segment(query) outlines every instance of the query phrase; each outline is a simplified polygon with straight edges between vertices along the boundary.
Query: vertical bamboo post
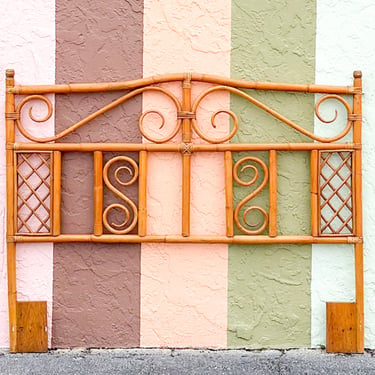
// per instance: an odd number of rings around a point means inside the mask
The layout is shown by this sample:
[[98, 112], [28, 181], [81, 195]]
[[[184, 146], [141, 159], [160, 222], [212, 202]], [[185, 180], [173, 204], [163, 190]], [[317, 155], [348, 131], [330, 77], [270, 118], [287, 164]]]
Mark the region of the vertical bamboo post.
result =
[[[364, 298], [363, 253], [363, 243], [357, 243], [355, 246], [355, 272], [356, 294], [357, 331], [357, 352], [364, 352]], [[354, 154], [354, 219], [355, 235], [362, 238], [363, 237], [362, 216], [362, 162], [361, 149], [355, 149]], [[353, 113], [355, 117], [353, 127], [353, 143], [362, 144], [362, 72], [358, 71], [353, 72], [354, 82], [354, 88], [357, 90], [353, 97]]]
[[310, 174], [311, 180], [310, 184], [311, 192], [311, 230], [312, 236], [318, 236], [319, 232], [319, 215], [318, 211], [319, 203], [319, 154], [318, 150], [312, 150], [310, 154]]
[[269, 236], [274, 238], [277, 234], [277, 154], [276, 150], [270, 150], [269, 153], [269, 212]]
[[6, 125], [6, 142], [7, 146], [6, 153], [6, 167], [7, 213], [7, 261], [8, 283], [8, 296], [9, 318], [10, 352], [15, 352], [17, 348], [17, 310], [16, 312], [17, 302], [16, 273], [16, 245], [13, 238], [15, 231], [16, 200], [15, 197], [15, 179], [14, 177], [16, 172], [14, 151], [10, 147], [15, 141], [15, 102], [14, 95], [7, 89], [14, 87], [14, 78], [15, 72], [11, 69], [6, 70], [6, 101], [5, 105]]
[[225, 151], [224, 155], [225, 177], [225, 186], [226, 208], [226, 235], [229, 237], [233, 237], [234, 233], [233, 216], [233, 174], [232, 155], [231, 151]]
[[52, 177], [53, 181], [52, 186], [52, 216], [53, 220], [52, 229], [52, 233], [55, 237], [61, 233], [61, 151], [53, 151], [53, 158]]
[[139, 191], [138, 198], [139, 203], [138, 204], [138, 233], [140, 237], [146, 236], [147, 232], [147, 163], [148, 159], [147, 151], [139, 151], [139, 180], [138, 187]]
[[95, 151], [94, 154], [94, 235], [99, 236], [103, 234], [103, 155], [101, 151]]
[[[191, 167], [191, 152], [183, 152], [182, 157], [182, 236], [188, 237], [190, 234], [190, 189]], [[182, 110], [189, 112], [191, 111], [191, 74], [187, 74], [182, 84], [182, 90], [183, 94], [182, 99]], [[186, 144], [190, 144], [192, 139], [191, 124], [191, 119], [185, 117], [182, 122], [182, 142]], [[187, 151], [190, 148], [186, 147]]]

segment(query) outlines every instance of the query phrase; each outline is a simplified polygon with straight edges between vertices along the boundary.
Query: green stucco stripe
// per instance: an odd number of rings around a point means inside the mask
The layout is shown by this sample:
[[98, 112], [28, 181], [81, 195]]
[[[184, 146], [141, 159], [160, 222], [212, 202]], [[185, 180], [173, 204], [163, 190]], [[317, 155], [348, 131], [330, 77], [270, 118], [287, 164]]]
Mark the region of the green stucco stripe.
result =
[[[310, 345], [310, 289], [311, 245], [251, 246], [229, 245], [228, 298], [228, 347], [264, 348], [306, 347]], [[315, 68], [315, 37], [316, 7], [315, 0], [300, 1], [276, 0], [261, 1], [255, 0], [232, 0], [232, 31], [231, 76], [248, 80], [313, 83]], [[304, 234], [310, 232], [309, 169], [309, 154], [304, 152], [297, 153], [277, 152], [278, 206], [278, 234]], [[244, 100], [233, 96], [231, 100], [231, 110], [239, 116], [240, 130], [232, 142], [291, 142], [306, 141], [305, 138]], [[313, 127], [313, 95], [268, 92], [251, 94], [311, 131]], [[248, 192], [245, 188], [234, 185], [234, 200], [235, 206]], [[257, 199], [256, 204], [268, 208], [268, 192], [267, 187]], [[268, 153], [254, 154], [268, 163]], [[232, 156], [236, 160], [246, 154]]]

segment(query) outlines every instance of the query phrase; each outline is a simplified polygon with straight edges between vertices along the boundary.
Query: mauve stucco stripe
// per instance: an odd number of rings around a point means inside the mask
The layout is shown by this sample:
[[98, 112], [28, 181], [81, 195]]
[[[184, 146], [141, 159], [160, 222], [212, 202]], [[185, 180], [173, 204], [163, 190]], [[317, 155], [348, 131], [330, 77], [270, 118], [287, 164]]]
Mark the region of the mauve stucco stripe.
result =
[[[229, 258], [228, 347], [265, 348], [305, 347], [310, 345], [310, 285], [311, 245], [255, 246], [229, 245]], [[233, 0], [232, 13], [232, 37], [231, 70], [232, 77], [252, 80], [306, 83], [314, 83], [315, 39], [315, 0], [300, 2], [281, 1]], [[309, 153], [292, 153], [278, 152], [278, 231], [282, 234], [304, 234], [310, 231]], [[240, 99], [232, 97], [231, 108], [239, 116], [240, 130], [234, 141], [248, 142], [250, 136], [252, 142], [270, 142], [290, 140], [304, 141], [283, 124], [275, 124], [273, 120]], [[258, 96], [273, 108], [303, 124], [311, 131], [313, 127], [313, 95], [308, 96], [282, 93], [269, 93]], [[268, 193], [267, 188], [264, 194], [252, 199], [251, 205], [268, 207]], [[245, 196], [244, 190], [234, 185], [235, 205]], [[268, 161], [268, 155], [259, 153], [254, 155]], [[258, 218], [249, 217], [249, 223]], [[236, 161], [240, 156], [234, 155]]]
[[[139, 346], [140, 338], [140, 244], [56, 244], [54, 256], [53, 347], [130, 347]], [[74, 1], [56, 0], [56, 83], [106, 81], [134, 79], [142, 76], [143, 33], [143, 2], [136, 0], [125, 1], [117, 0], [105, 3], [99, 0]], [[92, 232], [93, 228], [93, 155], [88, 153], [67, 153], [63, 155], [62, 232]], [[136, 98], [130, 102], [106, 114], [65, 139], [74, 142], [88, 141], [113, 142], [141, 142], [141, 137], [136, 123], [142, 108], [141, 98]], [[56, 98], [56, 132], [60, 130], [99, 107], [112, 100], [120, 94], [79, 95]], [[137, 199], [137, 185], [126, 191], [133, 199]], [[113, 199], [112, 194], [105, 194], [105, 203]], [[112, 155], [104, 155], [106, 161]]]
[[[141, 309], [141, 346], [186, 347], [226, 347], [227, 293], [227, 245], [183, 244], [142, 244]], [[145, 0], [144, 37], [144, 76], [180, 71], [194, 71], [228, 76], [230, 71], [230, 18], [231, 0], [196, 2], [161, 0]], [[225, 233], [225, 212], [223, 159], [222, 154], [194, 154], [192, 158], [191, 199], [191, 233]], [[181, 233], [181, 156], [172, 154], [154, 154], [149, 156], [148, 215], [148, 233]], [[229, 95], [221, 93], [205, 103], [207, 112], [229, 107]], [[143, 110], [165, 108], [165, 103], [160, 95], [144, 95]], [[167, 87], [181, 98], [181, 86], [172, 84]], [[193, 91], [194, 96], [207, 86], [199, 85]], [[226, 122], [223, 131], [227, 130]]]

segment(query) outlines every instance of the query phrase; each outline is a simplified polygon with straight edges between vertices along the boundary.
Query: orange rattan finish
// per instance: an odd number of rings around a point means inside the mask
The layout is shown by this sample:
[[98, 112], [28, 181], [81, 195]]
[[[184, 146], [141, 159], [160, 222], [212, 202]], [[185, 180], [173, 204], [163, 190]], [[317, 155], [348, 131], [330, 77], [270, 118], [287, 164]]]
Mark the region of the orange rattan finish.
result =
[[349, 151], [342, 151], [340, 152], [320, 152], [320, 198], [321, 196], [320, 209], [321, 224], [320, 235], [353, 235], [353, 215], [352, 192], [352, 153]]
[[50, 182], [51, 178], [51, 153], [46, 152], [44, 153], [17, 153], [17, 195], [18, 199], [17, 210], [17, 234], [51, 234], [51, 207], [50, 203], [51, 199], [51, 186]]
[[[363, 276], [361, 128], [362, 120], [361, 96], [362, 92], [361, 72], [354, 72], [353, 86], [334, 86], [247, 81], [196, 73], [177, 73], [124, 82], [55, 85], [18, 86], [14, 84], [14, 71], [8, 69], [6, 78], [7, 218], [9, 313], [11, 351], [17, 351], [16, 246], [16, 242], [94, 242], [161, 243], [296, 244], [317, 243], [354, 245], [356, 272], [356, 335], [355, 351], [363, 352]], [[219, 235], [191, 235], [190, 228], [192, 155], [199, 152], [203, 156], [210, 152], [221, 153], [223, 160], [226, 226], [225, 232]], [[182, 175], [181, 208], [181, 232], [170, 235], [163, 233], [147, 233], [148, 155], [154, 152], [167, 152], [180, 154]], [[311, 234], [278, 234], [278, 216], [277, 205], [280, 186], [278, 182], [278, 155], [283, 152], [305, 152], [310, 155], [311, 221]], [[62, 156], [63, 152], [87, 152], [92, 154], [94, 167], [93, 232], [81, 234], [61, 233], [61, 214]], [[169, 108], [149, 108], [138, 117], [138, 128], [146, 142], [136, 143], [64, 143], [64, 138], [116, 107], [145, 93], [162, 96]], [[304, 142], [264, 143], [234, 143], [241, 125], [238, 115], [227, 108], [215, 108], [208, 120], [203, 118], [208, 98], [213, 100], [218, 92], [240, 97], [251, 106], [274, 118], [280, 126], [291, 127], [296, 134], [302, 135]], [[337, 134], [328, 137], [315, 134], [258, 99], [253, 94], [256, 90], [297, 92], [320, 94], [313, 109], [317, 120], [324, 124], [332, 124], [342, 118], [337, 111], [327, 117], [323, 109], [327, 102], [336, 103], [344, 112], [344, 122]], [[44, 94], [67, 94], [105, 92], [119, 91], [118, 98], [52, 136], [40, 137], [35, 127], [23, 122], [42, 123], [52, 118], [54, 110], [53, 101]], [[243, 190], [242, 200], [235, 206], [233, 200], [233, 186], [237, 183]], [[126, 190], [131, 185], [138, 185], [138, 199], [129, 199]], [[35, 102], [46, 108], [41, 118], [32, 111]], [[117, 199], [114, 203], [104, 203], [105, 189]], [[268, 202], [262, 206], [256, 203], [258, 194], [268, 197]], [[24, 142], [16, 142], [16, 129], [28, 140]], [[116, 152], [116, 156], [104, 163], [105, 152]], [[219, 129], [222, 118], [227, 118], [228, 129]], [[263, 150], [268, 156], [265, 161], [257, 155]], [[192, 93], [195, 84], [201, 92]], [[180, 95], [176, 94], [176, 86], [180, 84]], [[17, 106], [14, 98], [21, 94]]]

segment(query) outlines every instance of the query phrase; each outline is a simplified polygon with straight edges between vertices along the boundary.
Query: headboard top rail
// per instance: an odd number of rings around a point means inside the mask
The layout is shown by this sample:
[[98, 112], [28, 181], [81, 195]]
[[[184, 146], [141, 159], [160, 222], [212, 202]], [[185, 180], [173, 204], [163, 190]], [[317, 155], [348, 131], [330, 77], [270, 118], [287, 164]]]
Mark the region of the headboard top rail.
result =
[[[79, 93], [116, 91], [131, 90], [151, 85], [170, 82], [183, 81], [188, 78], [192, 81], [230, 86], [245, 89], [273, 91], [304, 92], [308, 93], [337, 94], [350, 94], [359, 93], [357, 88], [353, 86], [339, 86], [329, 85], [307, 84], [267, 82], [261, 82], [230, 78], [222, 76], [198, 73], [170, 73], [172, 74], [157, 75], [145, 78], [135, 80], [112, 82], [88, 83], [77, 83], [46, 85], [16, 85], [7, 89], [8, 93], [23, 95], [34, 94], [63, 93]], [[360, 71], [354, 71], [354, 78], [360, 78], [362, 74]], [[6, 71], [10, 77], [13, 71], [10, 69]]]

